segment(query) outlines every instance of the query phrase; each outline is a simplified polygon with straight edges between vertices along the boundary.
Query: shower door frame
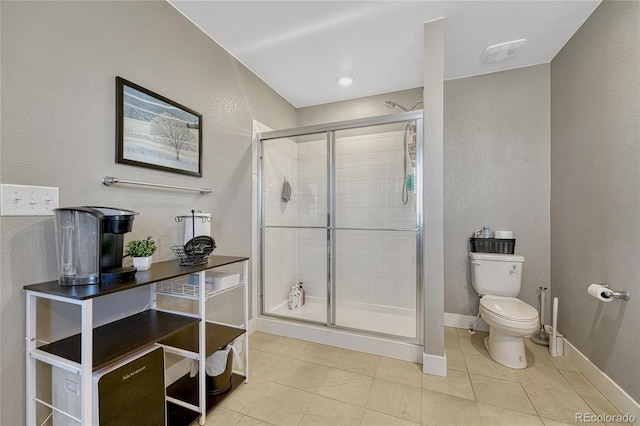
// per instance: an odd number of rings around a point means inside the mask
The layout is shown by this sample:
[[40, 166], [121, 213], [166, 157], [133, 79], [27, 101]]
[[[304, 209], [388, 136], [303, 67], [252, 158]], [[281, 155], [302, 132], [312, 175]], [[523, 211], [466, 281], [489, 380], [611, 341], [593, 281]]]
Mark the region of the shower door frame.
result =
[[[258, 187], [257, 195], [258, 215], [259, 307], [259, 315], [291, 321], [322, 325], [330, 328], [354, 332], [422, 345], [424, 341], [423, 260], [423, 146], [423, 109], [401, 113], [285, 129], [258, 133], [257, 161]], [[347, 130], [390, 124], [403, 123], [413, 120], [416, 124], [416, 176], [417, 180], [415, 193], [416, 213], [416, 228], [369, 228], [337, 227], [335, 223], [336, 217], [336, 194], [335, 190], [336, 174], [336, 160], [335, 155], [336, 131]], [[347, 327], [336, 324], [336, 289], [335, 232], [344, 230], [369, 231], [416, 232], [416, 337], [414, 338], [356, 328]], [[326, 133], [327, 152], [327, 224], [323, 226], [307, 226], [265, 225], [264, 197], [263, 148], [264, 141], [317, 134]], [[264, 304], [265, 268], [264, 250], [265, 246], [265, 228], [310, 229], [322, 229], [327, 231], [327, 316], [324, 322], [286, 316], [266, 312]]]

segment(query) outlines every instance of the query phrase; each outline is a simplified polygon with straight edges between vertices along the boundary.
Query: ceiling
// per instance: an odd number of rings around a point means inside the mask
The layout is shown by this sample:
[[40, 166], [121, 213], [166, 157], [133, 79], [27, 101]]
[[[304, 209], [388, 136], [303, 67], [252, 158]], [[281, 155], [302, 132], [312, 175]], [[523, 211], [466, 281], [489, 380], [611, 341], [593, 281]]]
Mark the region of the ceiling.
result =
[[[420, 87], [423, 83], [423, 30], [425, 22], [444, 17], [445, 37], [445, 79], [453, 79], [550, 62], [599, 4], [601, 0], [543, 1], [314, 1], [268, 1], [167, 0], [178, 10], [248, 68], [297, 108]], [[489, 46], [518, 39], [527, 39], [519, 56], [496, 63], [484, 64], [480, 62], [481, 53]], [[355, 76], [355, 81], [349, 88], [338, 85], [335, 79], [344, 72]]]

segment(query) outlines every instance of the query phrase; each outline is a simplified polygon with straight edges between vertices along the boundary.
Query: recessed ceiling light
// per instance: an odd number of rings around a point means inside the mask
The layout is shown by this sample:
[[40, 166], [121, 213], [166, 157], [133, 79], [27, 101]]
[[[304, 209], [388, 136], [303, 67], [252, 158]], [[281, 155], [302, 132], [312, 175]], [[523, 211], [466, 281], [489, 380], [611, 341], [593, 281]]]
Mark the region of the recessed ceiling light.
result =
[[350, 74], [341, 74], [343, 75], [339, 75], [336, 79], [337, 83], [342, 86], [349, 86], [353, 84], [355, 80], [355, 76], [354, 76]]

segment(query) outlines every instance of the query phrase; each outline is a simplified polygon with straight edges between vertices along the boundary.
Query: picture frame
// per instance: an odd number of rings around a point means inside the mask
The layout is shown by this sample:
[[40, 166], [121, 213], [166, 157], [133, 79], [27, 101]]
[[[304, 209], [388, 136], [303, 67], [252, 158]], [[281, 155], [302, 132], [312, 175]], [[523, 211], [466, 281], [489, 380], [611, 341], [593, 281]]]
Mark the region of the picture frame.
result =
[[194, 176], [202, 178], [202, 114], [118, 76], [116, 80], [116, 163], [126, 164]]

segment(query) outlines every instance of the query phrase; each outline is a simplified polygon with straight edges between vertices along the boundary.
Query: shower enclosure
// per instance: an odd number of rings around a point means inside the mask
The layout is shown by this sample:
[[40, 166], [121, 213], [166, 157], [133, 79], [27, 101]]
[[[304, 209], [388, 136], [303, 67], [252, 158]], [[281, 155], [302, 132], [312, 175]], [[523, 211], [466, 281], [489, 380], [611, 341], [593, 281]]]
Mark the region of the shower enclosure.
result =
[[[291, 129], [258, 133], [257, 141], [257, 177], [258, 289], [260, 316], [317, 325], [415, 344], [422, 344], [422, 161], [422, 111], [408, 111], [402, 113]], [[289, 299], [299, 297], [294, 289], [304, 288], [304, 305], [298, 306]]]

